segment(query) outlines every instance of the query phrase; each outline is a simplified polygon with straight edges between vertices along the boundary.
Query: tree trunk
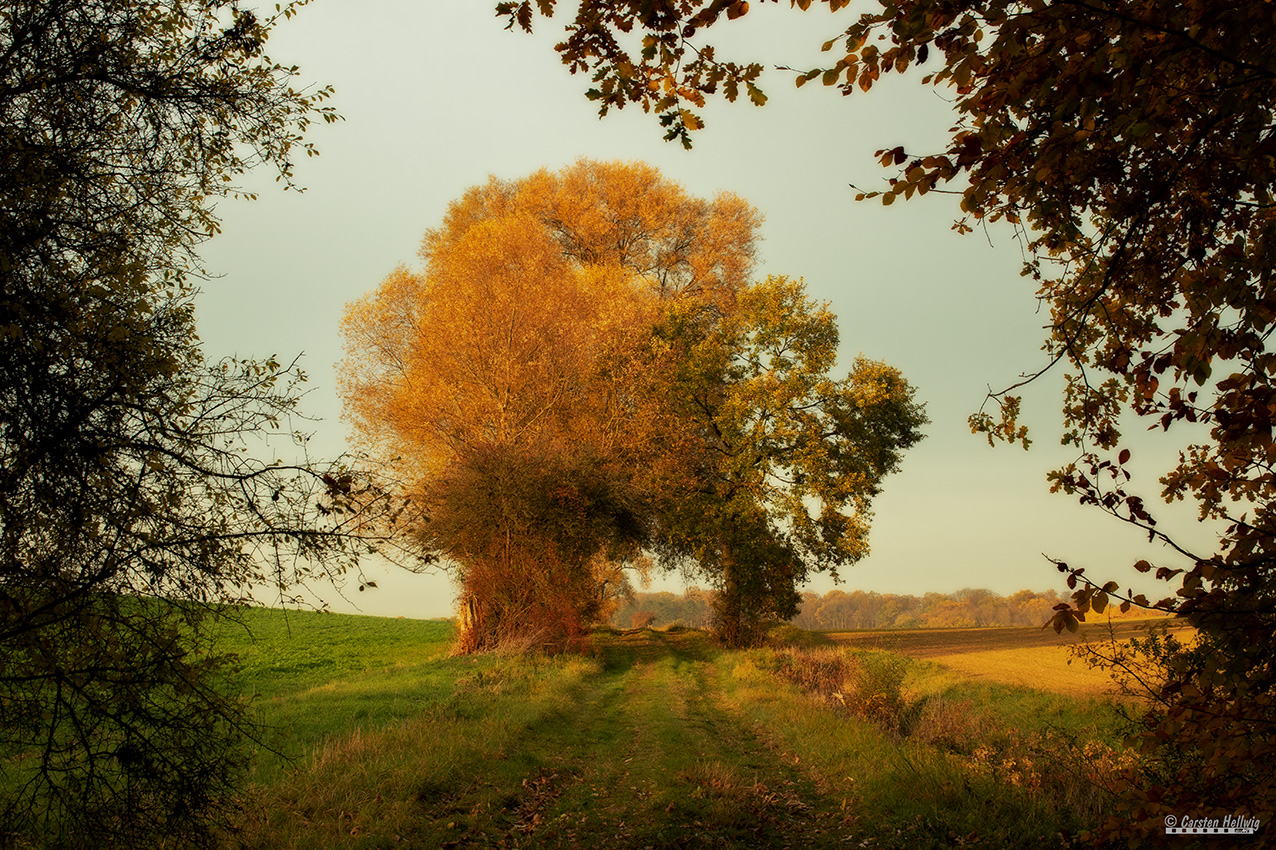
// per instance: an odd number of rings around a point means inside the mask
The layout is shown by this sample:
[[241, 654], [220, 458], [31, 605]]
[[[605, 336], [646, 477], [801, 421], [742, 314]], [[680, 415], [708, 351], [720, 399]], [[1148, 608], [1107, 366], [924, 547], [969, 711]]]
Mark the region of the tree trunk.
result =
[[457, 617], [457, 651], [461, 654], [469, 654], [480, 650], [484, 642], [483, 628], [479, 608], [473, 595], [465, 591], [458, 602]]
[[725, 536], [719, 536], [722, 581], [714, 606], [715, 630], [720, 640], [726, 645], [732, 647], [741, 647], [747, 643], [744, 626], [738, 573], [731, 544]]

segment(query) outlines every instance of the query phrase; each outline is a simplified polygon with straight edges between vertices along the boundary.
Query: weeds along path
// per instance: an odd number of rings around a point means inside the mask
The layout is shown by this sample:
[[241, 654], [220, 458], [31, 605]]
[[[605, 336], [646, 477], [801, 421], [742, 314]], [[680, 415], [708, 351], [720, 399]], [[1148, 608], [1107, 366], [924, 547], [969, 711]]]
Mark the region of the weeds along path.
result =
[[471, 809], [468, 828], [442, 841], [444, 847], [483, 846], [593, 848], [810, 848], [844, 846], [849, 827], [843, 814], [792, 761], [776, 755], [714, 689], [716, 653], [703, 633], [630, 632], [602, 645], [602, 671], [579, 694], [574, 707], [529, 728], [524, 750], [541, 754], [542, 763], [533, 767], [498, 807]]

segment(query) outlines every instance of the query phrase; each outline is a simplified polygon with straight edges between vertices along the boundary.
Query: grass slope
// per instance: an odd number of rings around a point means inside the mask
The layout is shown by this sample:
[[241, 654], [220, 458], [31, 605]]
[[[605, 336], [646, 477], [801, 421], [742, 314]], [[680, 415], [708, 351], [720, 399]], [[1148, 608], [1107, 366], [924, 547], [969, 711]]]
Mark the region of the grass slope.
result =
[[597, 633], [591, 655], [526, 658], [512, 656], [448, 657], [448, 623], [326, 615], [253, 611], [226, 640], [244, 661], [244, 688], [255, 695], [261, 718], [280, 729], [273, 741], [293, 760], [264, 755], [256, 774], [242, 830], [226, 844], [245, 848], [410, 847], [808, 848], [833, 847], [1052, 847], [1094, 815], [1094, 800], [1066, 801], [1076, 782], [1061, 791], [1024, 768], [1026, 736], [1035, 733], [1098, 741], [1111, 737], [1112, 714], [1103, 704], [967, 680], [929, 662], [907, 662], [907, 719], [894, 730], [852, 716], [825, 695], [801, 689], [779, 672], [791, 652], [847, 654], [847, 650], [772, 648], [739, 653], [720, 650], [700, 631]]

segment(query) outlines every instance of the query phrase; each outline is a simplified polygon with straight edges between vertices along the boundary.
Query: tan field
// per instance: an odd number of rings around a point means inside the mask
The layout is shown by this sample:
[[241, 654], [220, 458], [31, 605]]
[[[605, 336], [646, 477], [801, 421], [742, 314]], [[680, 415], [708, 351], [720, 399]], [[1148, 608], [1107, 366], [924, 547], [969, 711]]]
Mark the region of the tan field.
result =
[[[1086, 624], [1075, 634], [1066, 631], [1059, 635], [1049, 628], [996, 628], [829, 632], [828, 637], [841, 644], [865, 648], [888, 650], [935, 662], [967, 677], [1036, 688], [1042, 690], [1073, 695], [1094, 695], [1115, 694], [1117, 689], [1108, 673], [1090, 667], [1071, 650], [1084, 644], [1099, 645], [1113, 640], [1123, 642], [1142, 635], [1149, 624], [1166, 625], [1165, 618]], [[1174, 631], [1182, 631], [1189, 627], [1179, 626]]]

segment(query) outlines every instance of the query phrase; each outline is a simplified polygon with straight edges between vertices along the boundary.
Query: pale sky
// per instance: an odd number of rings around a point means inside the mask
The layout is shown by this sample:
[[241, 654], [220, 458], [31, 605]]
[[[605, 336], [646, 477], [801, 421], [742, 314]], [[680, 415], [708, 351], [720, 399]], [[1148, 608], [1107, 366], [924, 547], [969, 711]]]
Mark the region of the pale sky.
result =
[[[1044, 363], [1039, 347], [1044, 334], [1031, 282], [1019, 277], [1020, 249], [1006, 229], [959, 237], [949, 229], [958, 212], [954, 197], [935, 195], [886, 208], [875, 202], [856, 203], [849, 184], [878, 189], [889, 173], [876, 164], [872, 152], [899, 144], [926, 153], [938, 151], [953, 120], [950, 104], [914, 77], [890, 80], [866, 96], [846, 98], [815, 83], [795, 91], [789, 75], [771, 70], [762, 81], [771, 101], [762, 109], [743, 104], [710, 108], [691, 153], [663, 140], [656, 118], [632, 107], [601, 120], [584, 94], [588, 78], [569, 75], [552, 49], [563, 18], [539, 22], [537, 37], [504, 31], [490, 0], [317, 0], [272, 36], [269, 53], [278, 63], [300, 65], [305, 81], [333, 85], [344, 122], [313, 131], [322, 155], [296, 165], [305, 194], [280, 193], [267, 174], [245, 186], [262, 191], [258, 202], [221, 202], [224, 231], [201, 252], [213, 274], [198, 302], [199, 328], [208, 356], [303, 356], [311, 387], [302, 409], [315, 418], [312, 453], [336, 456], [347, 447], [333, 367], [342, 355], [338, 325], [344, 305], [372, 289], [400, 262], [414, 265], [423, 231], [439, 224], [449, 202], [492, 174], [507, 179], [569, 164], [579, 157], [647, 161], [700, 197], [730, 190], [751, 202], [764, 214], [759, 272], [803, 277], [813, 297], [829, 301], [841, 327], [841, 372], [860, 353], [898, 366], [917, 389], [932, 421], [876, 503], [869, 556], [843, 573], [841, 588], [912, 594], [982, 586], [999, 593], [1065, 587], [1043, 552], [1107, 578], [1131, 579], [1130, 561], [1141, 556], [1179, 567], [1160, 546], [1147, 548], [1138, 532], [1063, 495], [1049, 495], [1045, 473], [1074, 454], [1059, 447], [1059, 379], [1050, 376], [1026, 392], [1027, 421], [1035, 430], [1033, 450], [990, 446], [965, 425], [990, 386], [999, 389]], [[756, 10], [715, 37], [720, 45], [738, 44], [737, 57], [810, 68], [820, 62], [819, 45], [836, 33], [849, 13], [793, 13], [783, 6], [755, 4]], [[316, 588], [335, 610], [415, 617], [448, 616], [454, 595], [448, 578], [368, 565], [379, 589], [363, 593]], [[1168, 449], [1138, 443], [1135, 460], [1160, 452], [1141, 490], [1151, 505]], [[1191, 508], [1172, 514], [1202, 542]], [[1165, 584], [1143, 581], [1146, 592], [1162, 595]], [[821, 577], [808, 588], [823, 593], [833, 582]]]

